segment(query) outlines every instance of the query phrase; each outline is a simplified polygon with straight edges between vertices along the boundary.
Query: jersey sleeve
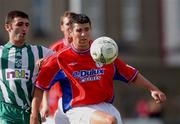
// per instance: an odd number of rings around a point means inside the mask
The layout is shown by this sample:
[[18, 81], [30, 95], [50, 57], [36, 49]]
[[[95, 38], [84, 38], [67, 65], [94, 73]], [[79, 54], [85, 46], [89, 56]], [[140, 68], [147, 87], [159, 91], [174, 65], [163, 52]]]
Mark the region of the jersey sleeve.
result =
[[52, 85], [51, 84], [54, 78], [60, 69], [58, 63], [57, 64], [57, 59], [56, 54], [54, 54], [52, 55], [47, 58], [43, 60], [43, 63], [41, 67], [35, 83], [35, 86], [43, 90], [49, 90]]
[[43, 53], [43, 57], [47, 57], [55, 53], [52, 49], [49, 49], [45, 47], [42, 47]]
[[115, 65], [115, 73], [114, 80], [120, 80], [126, 83], [130, 82], [134, 80], [138, 73], [138, 70], [131, 66], [125, 63], [118, 58], [117, 58], [114, 63]]

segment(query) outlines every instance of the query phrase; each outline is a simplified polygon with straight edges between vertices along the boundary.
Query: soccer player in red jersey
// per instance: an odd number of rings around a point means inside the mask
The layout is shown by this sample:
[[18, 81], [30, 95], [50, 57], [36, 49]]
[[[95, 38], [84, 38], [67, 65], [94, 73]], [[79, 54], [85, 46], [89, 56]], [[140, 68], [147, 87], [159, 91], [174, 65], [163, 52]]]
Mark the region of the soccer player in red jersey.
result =
[[60, 21], [60, 30], [63, 32], [64, 38], [61, 39], [57, 41], [53, 44], [50, 46], [50, 48], [57, 52], [60, 51], [68, 46], [70, 46], [68, 45], [72, 42], [72, 38], [70, 36], [71, 20], [72, 17], [75, 16], [75, 13], [70, 11], [65, 11], [63, 16], [61, 16]]
[[[63, 15], [62, 17], [61, 15], [60, 22], [60, 29], [62, 33], [63, 31], [64, 38], [61, 39], [57, 41], [53, 44], [50, 47], [50, 49], [54, 50], [55, 52], [59, 52], [67, 48], [70, 44], [72, 40], [70, 36], [71, 20], [71, 18], [76, 14], [73, 12], [69, 11], [65, 11]], [[54, 84], [49, 92], [49, 108], [50, 114], [52, 117], [53, 115], [55, 119], [55, 123], [60, 119], [62, 124], [68, 124], [68, 123], [65, 117], [64, 117], [62, 112], [61, 111], [61, 98], [60, 100], [59, 102], [59, 98], [63, 97], [62, 96], [61, 87], [60, 88], [60, 83], [55, 83], [55, 86]], [[56, 113], [56, 111], [58, 107], [58, 102], [59, 104], [59, 109]], [[63, 123], [62, 120], [62, 118], [63, 119]], [[62, 117], [63, 115], [63, 118]]]
[[75, 124], [122, 124], [120, 113], [118, 111], [112, 104], [114, 97], [113, 80], [120, 80], [126, 83], [135, 85], [140, 86], [150, 91], [152, 98], [158, 103], [166, 101], [166, 95], [158, 88], [154, 85], [142, 75], [141, 75], [139, 71], [129, 65], [124, 63], [119, 57], [113, 63], [105, 65], [94, 62], [90, 54], [90, 44], [91, 38], [90, 34], [91, 30], [91, 21], [86, 15], [78, 14], [72, 18], [72, 27], [71, 31], [72, 41], [71, 46], [55, 55], [52, 56], [45, 60], [43, 64], [35, 85], [36, 86], [34, 96], [32, 103], [31, 124], [37, 124], [37, 119], [39, 107], [41, 102], [42, 96], [43, 91], [48, 91], [55, 82], [60, 81], [63, 94], [62, 99], [63, 110], [68, 117], [70, 123]]

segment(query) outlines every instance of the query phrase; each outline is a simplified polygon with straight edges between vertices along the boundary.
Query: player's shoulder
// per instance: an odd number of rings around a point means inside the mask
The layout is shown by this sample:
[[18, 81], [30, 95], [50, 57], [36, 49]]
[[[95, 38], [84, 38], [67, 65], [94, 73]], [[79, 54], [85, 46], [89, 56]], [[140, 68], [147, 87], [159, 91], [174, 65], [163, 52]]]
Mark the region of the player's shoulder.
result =
[[59, 40], [57, 41], [50, 46], [51, 47], [55, 47], [64, 43], [63, 42], [62, 40]]
[[64, 48], [57, 52], [60, 53], [66, 53], [70, 51], [71, 50], [71, 46], [65, 46], [67, 47], [62, 47]]
[[32, 49], [34, 49], [32, 50], [36, 49], [49, 50], [51, 50], [45, 46], [41, 45], [28, 44], [27, 46]]
[[2, 45], [0, 45], [0, 51], [1, 53], [4, 48], [4, 46]]
[[[71, 55], [70, 51], [71, 53], [71, 46], [67, 46], [57, 52], [57, 56], [63, 57], [65, 57]], [[58, 58], [59, 58], [60, 57], [58, 57]]]
[[51, 44], [49, 48], [53, 49], [57, 49], [56, 48], [62, 45], [64, 45], [63, 39], [61, 39], [55, 42], [56, 43]]
[[51, 54], [54, 53], [53, 50], [52, 50], [45, 46], [41, 45], [36, 45], [28, 44], [27, 47], [28, 48], [32, 50], [33, 51], [38, 51], [36, 50], [40, 51], [45, 52], [50, 52]]
[[4, 47], [4, 45], [0, 45], [0, 49], [3, 49]]
[[42, 45], [30, 44], [26, 44], [26, 46], [29, 46], [33, 48], [33, 47], [37, 47], [46, 48], [48, 48]]
[[42, 67], [50, 67], [56, 65], [57, 65], [57, 54], [55, 53], [53, 54], [48, 57], [44, 58], [43, 62], [42, 66], [43, 65]]

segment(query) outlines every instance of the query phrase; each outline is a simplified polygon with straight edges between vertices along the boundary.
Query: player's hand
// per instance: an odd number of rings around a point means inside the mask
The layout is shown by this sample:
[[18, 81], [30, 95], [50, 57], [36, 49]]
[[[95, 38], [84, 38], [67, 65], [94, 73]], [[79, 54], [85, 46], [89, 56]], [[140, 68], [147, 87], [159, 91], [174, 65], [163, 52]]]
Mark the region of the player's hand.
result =
[[152, 90], [151, 93], [151, 95], [156, 102], [156, 103], [160, 103], [166, 101], [166, 95], [162, 92], [158, 90]]
[[39, 124], [38, 116], [33, 116], [31, 113], [30, 118], [30, 124]]
[[44, 60], [44, 58], [37, 60], [36, 64], [40, 69]]
[[49, 116], [49, 110], [48, 106], [44, 106], [41, 110], [40, 112], [41, 116], [41, 121], [44, 122], [45, 122], [47, 117]]

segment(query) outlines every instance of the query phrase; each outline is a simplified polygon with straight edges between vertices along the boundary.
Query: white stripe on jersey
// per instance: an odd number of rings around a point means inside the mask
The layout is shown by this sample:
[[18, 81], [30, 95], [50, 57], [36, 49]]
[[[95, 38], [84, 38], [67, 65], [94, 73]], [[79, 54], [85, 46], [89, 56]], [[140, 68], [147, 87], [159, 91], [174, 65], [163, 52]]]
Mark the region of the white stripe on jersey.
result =
[[54, 53], [56, 53], [52, 50], [47, 49], [49, 48], [42, 47], [44, 56], [45, 57], [52, 55]]
[[8, 93], [4, 84], [5, 83], [2, 83], [1, 79], [0, 81], [0, 85], [2, 92], [2, 93], [4, 97], [5, 102], [10, 103], [11, 103], [11, 101], [8, 96]]
[[[9, 87], [13, 92], [15, 96], [16, 101], [19, 106], [23, 106], [23, 102], [19, 97], [18, 95], [16, 86], [13, 80], [9, 80]], [[15, 48], [11, 48], [9, 52], [8, 60], [9, 58], [8, 64], [8, 68], [12, 69], [16, 68], [14, 67], [15, 65], [11, 63], [15, 63]]]
[[[34, 55], [34, 60], [35, 62], [34, 63], [37, 63], [38, 59], [39, 61], [38, 48], [35, 46], [31, 46], [32, 51], [35, 56]], [[35, 64], [35, 66], [32, 79], [33, 83], [34, 83], [39, 70], [39, 66], [38, 68], [37, 64]]]
[[[2, 81], [2, 73], [3, 75], [2, 71], [1, 66], [2, 68], [1, 60], [0, 63], [0, 88], [4, 97], [5, 97], [5, 102], [11, 103], [11, 100], [9, 99], [7, 90], [3, 82]], [[3, 47], [1, 45], [0, 48], [0, 58], [1, 58], [3, 53], [2, 52]]]

